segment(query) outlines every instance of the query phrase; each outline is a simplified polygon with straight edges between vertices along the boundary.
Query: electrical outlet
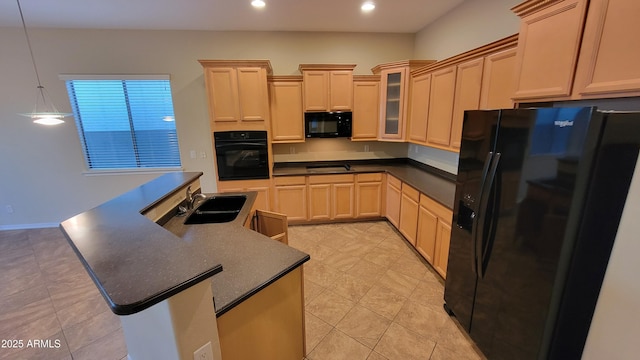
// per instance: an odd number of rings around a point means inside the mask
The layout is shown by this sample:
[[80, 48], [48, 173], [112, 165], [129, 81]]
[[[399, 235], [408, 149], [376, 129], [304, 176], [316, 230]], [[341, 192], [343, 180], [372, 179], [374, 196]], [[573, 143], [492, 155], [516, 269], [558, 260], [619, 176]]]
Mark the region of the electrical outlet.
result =
[[204, 345], [200, 348], [195, 351], [193, 357], [194, 360], [213, 360], [213, 354], [212, 345], [210, 341]]
[[290, 146], [289, 152], [291, 153], [289, 154], [295, 154], [295, 146]]
[[369, 145], [364, 145], [364, 152], [369, 152], [370, 148]]
[[200, 151], [200, 157], [201, 159], [205, 159], [207, 157], [206, 152], [202, 151], [201, 153]]
[[7, 213], [12, 214], [14, 211], [13, 207], [10, 205], [6, 205], [6, 207], [5, 208]]
[[196, 159], [196, 152], [195, 150], [191, 150], [190, 153], [190, 158], [192, 159]]

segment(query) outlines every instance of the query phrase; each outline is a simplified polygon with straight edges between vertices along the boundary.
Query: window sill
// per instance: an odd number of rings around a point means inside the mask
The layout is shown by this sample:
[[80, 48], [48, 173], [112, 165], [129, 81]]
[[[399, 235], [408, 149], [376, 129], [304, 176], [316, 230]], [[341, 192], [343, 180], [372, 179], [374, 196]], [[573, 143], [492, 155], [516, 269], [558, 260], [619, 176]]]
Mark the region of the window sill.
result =
[[82, 172], [82, 175], [87, 176], [117, 175], [132, 175], [155, 174], [163, 174], [169, 172], [180, 172], [185, 170], [181, 167], [179, 168], [154, 168], [118, 169], [92, 170], [87, 170]]

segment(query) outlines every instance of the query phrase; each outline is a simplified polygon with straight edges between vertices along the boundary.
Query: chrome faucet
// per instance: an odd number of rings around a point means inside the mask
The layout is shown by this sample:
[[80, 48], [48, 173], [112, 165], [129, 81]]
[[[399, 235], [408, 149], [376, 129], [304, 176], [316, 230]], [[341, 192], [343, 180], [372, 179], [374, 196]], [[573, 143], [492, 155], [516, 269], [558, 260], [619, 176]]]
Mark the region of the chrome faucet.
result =
[[187, 209], [190, 210], [194, 209], [195, 205], [198, 201], [198, 200], [202, 200], [206, 199], [206, 195], [205, 195], [201, 193], [194, 194], [191, 190], [190, 186], [188, 186], [186, 192]]

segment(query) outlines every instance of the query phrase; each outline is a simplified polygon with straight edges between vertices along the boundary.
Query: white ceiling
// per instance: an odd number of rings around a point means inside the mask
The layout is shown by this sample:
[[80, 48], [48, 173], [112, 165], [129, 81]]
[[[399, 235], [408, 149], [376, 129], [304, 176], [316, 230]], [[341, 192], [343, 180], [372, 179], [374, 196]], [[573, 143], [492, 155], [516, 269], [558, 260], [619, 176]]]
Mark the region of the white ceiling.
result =
[[[182, 30], [285, 31], [317, 31], [414, 33], [466, 0], [374, 0], [377, 9], [368, 14], [363, 14], [359, 7], [364, 0], [263, 0], [268, 4], [261, 10], [252, 9], [249, 0], [20, 0], [27, 27], [122, 29]], [[21, 26], [20, 18], [16, 0], [0, 0], [0, 26]]]

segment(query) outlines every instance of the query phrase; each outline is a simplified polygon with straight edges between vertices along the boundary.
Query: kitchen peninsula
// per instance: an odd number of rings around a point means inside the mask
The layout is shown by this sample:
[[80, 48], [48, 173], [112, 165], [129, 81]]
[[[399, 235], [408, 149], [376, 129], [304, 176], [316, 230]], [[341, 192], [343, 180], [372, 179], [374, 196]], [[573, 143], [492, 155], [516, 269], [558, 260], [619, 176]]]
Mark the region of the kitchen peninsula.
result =
[[[207, 346], [215, 359], [247, 355], [247, 351], [261, 351], [263, 358], [270, 358], [263, 346], [271, 346], [271, 352], [286, 347], [286, 351], [273, 355], [279, 358], [302, 358], [304, 354], [304, 318], [301, 265], [309, 259], [308, 255], [244, 227], [255, 199], [255, 193], [246, 193], [247, 200], [235, 220], [226, 223], [183, 225], [184, 217], [175, 217], [175, 207], [184, 200], [186, 187], [199, 188], [200, 172], [188, 173], [175, 172], [163, 175], [110, 201], [62, 222], [59, 226], [114, 313], [120, 315], [130, 359], [192, 359], [195, 351]], [[239, 338], [256, 344], [250, 349], [238, 345]], [[265, 331], [263, 324], [278, 325], [278, 331]]]

